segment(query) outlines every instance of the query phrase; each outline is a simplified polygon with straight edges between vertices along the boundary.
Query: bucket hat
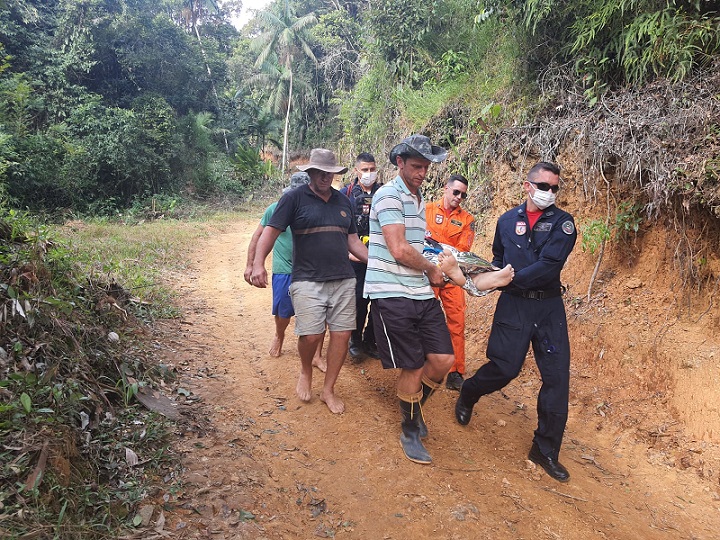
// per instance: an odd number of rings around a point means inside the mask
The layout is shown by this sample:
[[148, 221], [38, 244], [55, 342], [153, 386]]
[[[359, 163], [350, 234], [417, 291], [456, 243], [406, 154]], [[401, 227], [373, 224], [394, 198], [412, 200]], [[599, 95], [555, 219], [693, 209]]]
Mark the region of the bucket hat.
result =
[[397, 156], [421, 157], [438, 164], [447, 158], [447, 151], [441, 147], [432, 145], [430, 139], [426, 136], [419, 134], [415, 134], [406, 138], [391, 150], [389, 156], [390, 161], [393, 165], [397, 165]]
[[309, 175], [305, 172], [296, 172], [291, 175], [290, 180], [290, 184], [288, 187], [284, 188], [282, 192], [283, 194], [296, 188], [309, 183], [310, 179]]
[[347, 167], [338, 166], [335, 155], [332, 151], [322, 148], [316, 148], [311, 150], [310, 159], [308, 163], [301, 165], [297, 165], [297, 168], [302, 171], [306, 171], [312, 169], [317, 169], [326, 172], [337, 174], [343, 174], [348, 171]]

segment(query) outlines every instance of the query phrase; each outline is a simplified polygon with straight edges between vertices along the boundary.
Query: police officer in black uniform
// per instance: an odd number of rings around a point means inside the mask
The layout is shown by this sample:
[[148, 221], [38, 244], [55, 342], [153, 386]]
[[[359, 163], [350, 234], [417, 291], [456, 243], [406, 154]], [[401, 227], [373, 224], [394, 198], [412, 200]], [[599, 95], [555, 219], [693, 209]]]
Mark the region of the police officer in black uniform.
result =
[[575, 244], [577, 235], [573, 216], [555, 206], [555, 195], [559, 188], [559, 168], [554, 163], [541, 162], [533, 166], [523, 184], [527, 201], [502, 215], [498, 220], [493, 245], [493, 265], [500, 268], [510, 263], [515, 270], [515, 277], [509, 285], [503, 288], [497, 304], [486, 353], [489, 361], [463, 384], [455, 409], [456, 420], [462, 425], [467, 425], [471, 419], [473, 407], [481, 397], [503, 388], [519, 374], [531, 344], [542, 381], [537, 403], [538, 424], [528, 458], [540, 466], [553, 478], [562, 482], [569, 481], [569, 474], [558, 458], [568, 414], [570, 350], [560, 273]]
[[[373, 196], [380, 186], [377, 180], [377, 169], [374, 155], [365, 152], [358, 155], [355, 164], [355, 172], [357, 176], [354, 182], [347, 187], [347, 195], [354, 205], [357, 223], [358, 234], [361, 239], [367, 245], [369, 238], [369, 215]], [[360, 362], [365, 355], [373, 357], [378, 357], [372, 321], [372, 317], [368, 318], [368, 313], [371, 308], [369, 299], [363, 296], [363, 291], [367, 265], [358, 261], [350, 260], [356, 276], [356, 327], [351, 336], [349, 344], [349, 354], [354, 362]]]

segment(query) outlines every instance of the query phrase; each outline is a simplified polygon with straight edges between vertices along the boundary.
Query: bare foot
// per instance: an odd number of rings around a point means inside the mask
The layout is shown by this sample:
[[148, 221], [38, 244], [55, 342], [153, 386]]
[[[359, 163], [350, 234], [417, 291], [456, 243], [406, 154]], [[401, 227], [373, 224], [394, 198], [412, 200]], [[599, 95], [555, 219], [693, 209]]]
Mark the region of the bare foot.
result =
[[438, 264], [445, 275], [452, 280], [455, 285], [461, 286], [465, 284], [466, 279], [459, 266], [456, 259], [449, 250], [446, 250], [439, 254], [438, 255]]
[[479, 290], [485, 290], [504, 286], [510, 283], [514, 277], [514, 268], [509, 264], [503, 268], [496, 271], [479, 274], [473, 277], [473, 282]]
[[513, 267], [509, 264], [502, 269], [494, 273], [496, 281], [495, 286], [498, 287], [504, 286], [510, 283], [514, 278], [515, 273]]
[[326, 393], [324, 390], [320, 395], [320, 400], [324, 402], [328, 407], [332, 413], [337, 414], [341, 414], [344, 412], [345, 408], [344, 402], [337, 397], [334, 393]]
[[313, 366], [318, 368], [321, 372], [325, 373], [327, 368], [327, 362], [325, 358], [321, 356], [317, 356], [313, 358], [312, 364]]
[[300, 400], [307, 402], [311, 401], [312, 393], [312, 372], [308, 375], [306, 375], [301, 371], [296, 388], [296, 392]]
[[280, 339], [276, 334], [269, 350], [269, 355], [273, 357], [278, 357], [281, 355], [282, 351], [283, 339]]

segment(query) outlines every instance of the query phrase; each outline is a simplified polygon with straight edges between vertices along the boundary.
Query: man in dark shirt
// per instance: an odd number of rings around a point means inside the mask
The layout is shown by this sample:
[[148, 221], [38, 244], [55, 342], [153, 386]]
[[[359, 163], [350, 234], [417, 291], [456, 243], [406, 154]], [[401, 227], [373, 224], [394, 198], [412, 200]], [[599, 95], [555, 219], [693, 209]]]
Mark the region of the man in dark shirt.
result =
[[[377, 169], [374, 155], [364, 152], [357, 156], [355, 166], [356, 180], [346, 188], [348, 196], [354, 206], [357, 228], [357, 234], [366, 246], [369, 240], [369, 215], [373, 196], [380, 186], [377, 180]], [[349, 346], [349, 353], [354, 363], [362, 360], [365, 354], [371, 357], [378, 358], [378, 354], [372, 321], [372, 314], [368, 315], [368, 311], [372, 311], [370, 300], [364, 296], [363, 292], [367, 265], [351, 256], [351, 262], [357, 280], [356, 285], [356, 328], [351, 336]]]
[[348, 169], [337, 165], [335, 155], [327, 149], [312, 149], [309, 163], [297, 167], [310, 175], [310, 183], [287, 193], [281, 198], [270, 221], [263, 231], [258, 242], [250, 280], [252, 285], [263, 288], [267, 286], [267, 274], [264, 264], [279, 234], [289, 226], [293, 236], [293, 263], [290, 293], [296, 317], [295, 332], [298, 336], [298, 349], [301, 361], [301, 370], [296, 389], [298, 397], [303, 401], [310, 401], [312, 394], [312, 358], [327, 326], [330, 337], [326, 355], [327, 368], [320, 398], [333, 413], [344, 413], [344, 403], [335, 395], [334, 386], [346, 355], [350, 336], [356, 325], [355, 292], [355, 275], [348, 257], [348, 251], [362, 262], [367, 262], [367, 249], [358, 236], [353, 209], [350, 200], [332, 187], [333, 175], [345, 173]]

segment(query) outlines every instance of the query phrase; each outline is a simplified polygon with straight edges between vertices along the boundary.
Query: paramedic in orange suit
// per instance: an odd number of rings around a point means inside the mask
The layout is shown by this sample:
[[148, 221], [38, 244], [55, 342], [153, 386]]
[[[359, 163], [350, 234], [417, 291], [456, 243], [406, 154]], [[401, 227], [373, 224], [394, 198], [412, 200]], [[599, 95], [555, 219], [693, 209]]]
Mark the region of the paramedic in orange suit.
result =
[[[454, 247], [460, 251], [471, 251], [475, 232], [475, 219], [470, 213], [461, 208], [461, 202], [467, 197], [468, 181], [462, 175], [456, 174], [449, 178], [444, 188], [443, 197], [438, 201], [427, 204], [426, 210], [427, 236], [434, 240]], [[441, 300], [451, 337], [455, 356], [455, 363], [448, 374], [446, 382], [447, 388], [460, 391], [465, 371], [465, 319], [466, 295], [461, 287], [449, 283], [443, 288], [433, 288], [437, 297]]]

